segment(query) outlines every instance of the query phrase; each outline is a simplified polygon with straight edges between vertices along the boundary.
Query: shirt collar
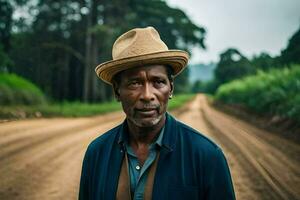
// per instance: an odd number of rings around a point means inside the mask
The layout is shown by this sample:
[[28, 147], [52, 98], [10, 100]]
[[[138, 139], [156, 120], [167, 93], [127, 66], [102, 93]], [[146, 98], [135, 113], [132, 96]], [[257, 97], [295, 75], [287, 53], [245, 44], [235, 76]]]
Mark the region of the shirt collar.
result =
[[164, 131], [165, 127], [163, 127], [160, 132], [158, 137], [155, 142], [157, 145], [162, 146], [163, 137], [164, 135]]
[[[126, 144], [128, 144], [129, 139], [128, 126], [126, 120], [125, 120], [122, 125], [122, 126], [119, 139], [118, 142], [120, 144], [122, 144], [126, 146]], [[159, 135], [156, 140], [153, 144], [156, 144], [161, 147], [162, 145], [165, 127], [164, 125], [159, 134]]]
[[[178, 133], [178, 129], [177, 127], [179, 122], [174, 118], [167, 112], [166, 115], [166, 121], [164, 125], [164, 129], [161, 143], [162, 147], [167, 149], [168, 152], [172, 152], [176, 145], [177, 137]], [[128, 128], [126, 118], [121, 125], [119, 129], [117, 139], [118, 137], [118, 144], [124, 149], [126, 148], [124, 140], [125, 141], [127, 140], [128, 136], [127, 132]]]

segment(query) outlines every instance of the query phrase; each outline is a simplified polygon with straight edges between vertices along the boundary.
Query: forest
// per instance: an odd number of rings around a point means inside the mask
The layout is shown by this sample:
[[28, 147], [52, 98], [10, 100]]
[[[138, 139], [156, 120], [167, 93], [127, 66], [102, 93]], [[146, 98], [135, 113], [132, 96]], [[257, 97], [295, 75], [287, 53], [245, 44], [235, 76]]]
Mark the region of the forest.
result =
[[[182, 10], [169, 7], [165, 1], [149, 0], [119, 0], [101, 1], [91, 0], [87, 1], [81, 0], [67, 0], [63, 1], [53, 0], [40, 0], [36, 1], [24, 0], [14, 0], [10, 1], [0, 0], [1, 11], [0, 18], [0, 38], [1, 42], [0, 51], [1, 58], [0, 65], [0, 71], [14, 73], [28, 79], [38, 86], [50, 99], [57, 101], [63, 101], [104, 102], [112, 99], [112, 92], [109, 86], [98, 79], [94, 71], [95, 67], [100, 63], [111, 59], [111, 52], [112, 44], [119, 35], [132, 28], [137, 27], [154, 26], [160, 33], [162, 38], [170, 49], [181, 49], [190, 52], [192, 47], [198, 46], [204, 49], [205, 32], [204, 28], [193, 23]], [[188, 82], [188, 69], [176, 81], [178, 86], [176, 92], [186, 92], [186, 86]]]

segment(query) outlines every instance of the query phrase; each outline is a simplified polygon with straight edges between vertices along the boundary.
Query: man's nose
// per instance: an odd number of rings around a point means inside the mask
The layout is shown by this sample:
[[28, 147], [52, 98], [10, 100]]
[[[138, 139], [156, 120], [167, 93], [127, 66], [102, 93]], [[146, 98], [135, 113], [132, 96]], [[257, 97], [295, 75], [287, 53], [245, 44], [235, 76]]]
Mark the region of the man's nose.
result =
[[140, 100], [145, 101], [153, 101], [155, 98], [155, 96], [153, 92], [153, 86], [152, 88], [151, 84], [146, 83], [143, 88], [141, 92], [140, 99]]

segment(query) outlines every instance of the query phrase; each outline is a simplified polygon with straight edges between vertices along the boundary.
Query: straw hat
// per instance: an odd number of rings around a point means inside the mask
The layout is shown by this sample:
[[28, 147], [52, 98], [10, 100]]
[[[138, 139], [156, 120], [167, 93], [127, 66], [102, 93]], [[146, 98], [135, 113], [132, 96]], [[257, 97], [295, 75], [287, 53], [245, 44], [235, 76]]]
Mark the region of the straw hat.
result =
[[130, 68], [152, 64], [159, 64], [171, 66], [173, 69], [175, 76], [179, 74], [185, 67], [188, 61], [189, 56], [187, 52], [179, 50], [169, 50], [165, 43], [161, 40], [158, 32], [152, 27], [145, 28], [136, 28], [129, 31], [120, 36], [115, 42], [113, 46], [112, 53], [113, 60], [105, 62], [97, 66], [95, 70], [99, 78], [111, 85], [113, 76], [122, 71]]

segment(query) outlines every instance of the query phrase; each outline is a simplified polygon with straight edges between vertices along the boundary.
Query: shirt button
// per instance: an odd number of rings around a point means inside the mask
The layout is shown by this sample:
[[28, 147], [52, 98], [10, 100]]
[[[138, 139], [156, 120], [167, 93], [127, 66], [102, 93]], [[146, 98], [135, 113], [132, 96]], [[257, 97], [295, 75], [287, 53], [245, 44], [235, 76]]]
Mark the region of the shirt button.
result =
[[140, 166], [138, 165], [134, 168], [136, 168], [136, 170], [140, 170]]

